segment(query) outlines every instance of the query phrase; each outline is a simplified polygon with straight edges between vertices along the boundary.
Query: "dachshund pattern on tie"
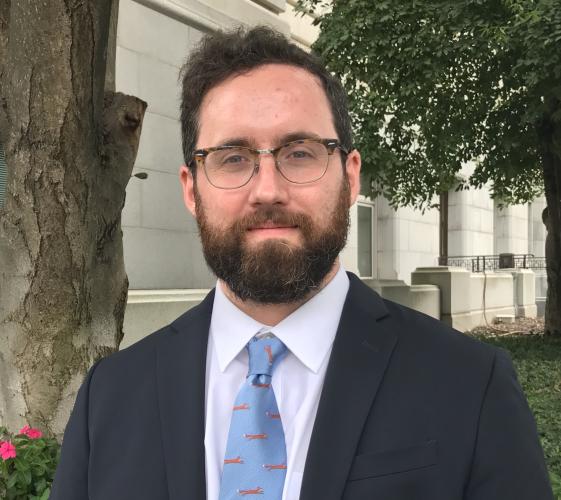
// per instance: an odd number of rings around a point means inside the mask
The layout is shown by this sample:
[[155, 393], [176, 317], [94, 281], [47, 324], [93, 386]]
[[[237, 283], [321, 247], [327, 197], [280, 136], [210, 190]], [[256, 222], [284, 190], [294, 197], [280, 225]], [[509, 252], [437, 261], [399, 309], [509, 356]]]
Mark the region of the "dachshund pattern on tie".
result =
[[253, 337], [247, 346], [249, 357], [249, 369], [247, 377], [238, 394], [233, 408], [224, 461], [219, 500], [232, 500], [248, 496], [253, 496], [266, 500], [281, 500], [287, 468], [284, 432], [271, 381], [274, 369], [287, 353], [287, 348], [280, 340], [271, 335], [259, 338]]

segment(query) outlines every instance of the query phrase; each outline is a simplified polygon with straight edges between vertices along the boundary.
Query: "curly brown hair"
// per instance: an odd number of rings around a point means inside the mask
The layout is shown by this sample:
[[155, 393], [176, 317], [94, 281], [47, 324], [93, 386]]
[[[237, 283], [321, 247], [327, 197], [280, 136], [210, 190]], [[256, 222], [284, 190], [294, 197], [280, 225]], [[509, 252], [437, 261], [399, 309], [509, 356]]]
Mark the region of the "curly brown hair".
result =
[[221, 31], [205, 35], [188, 57], [180, 73], [182, 84], [181, 115], [182, 141], [184, 160], [195, 175], [193, 156], [198, 136], [200, 106], [205, 96], [210, 90], [230, 77], [248, 72], [264, 64], [286, 64], [305, 69], [320, 80], [329, 102], [338, 139], [343, 147], [348, 151], [352, 150], [352, 132], [347, 103], [347, 95], [339, 80], [330, 73], [317, 55], [305, 51], [289, 41], [283, 34], [269, 27], [259, 26], [250, 29], [242, 27], [229, 31]]

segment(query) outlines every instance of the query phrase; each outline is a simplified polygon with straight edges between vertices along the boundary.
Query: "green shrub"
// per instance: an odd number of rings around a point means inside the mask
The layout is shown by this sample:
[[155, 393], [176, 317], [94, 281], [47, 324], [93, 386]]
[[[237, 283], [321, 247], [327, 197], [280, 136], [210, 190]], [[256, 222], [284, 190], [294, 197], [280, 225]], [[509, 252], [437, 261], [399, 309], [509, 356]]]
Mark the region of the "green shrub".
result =
[[557, 474], [554, 472], [550, 472], [550, 477], [554, 493], [555, 496], [557, 500], [561, 500], [561, 477]]
[[60, 446], [55, 439], [45, 438], [39, 430], [26, 426], [17, 434], [12, 434], [4, 427], [0, 427], [0, 498], [4, 500], [48, 500], [51, 486], [60, 454]]

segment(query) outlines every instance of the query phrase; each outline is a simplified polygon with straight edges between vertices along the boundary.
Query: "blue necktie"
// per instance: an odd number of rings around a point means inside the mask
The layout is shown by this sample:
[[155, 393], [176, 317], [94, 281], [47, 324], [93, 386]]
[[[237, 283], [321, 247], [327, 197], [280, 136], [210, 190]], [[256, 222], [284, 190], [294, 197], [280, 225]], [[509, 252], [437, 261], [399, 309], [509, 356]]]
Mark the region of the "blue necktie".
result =
[[286, 448], [283, 428], [271, 382], [273, 371], [287, 352], [286, 346], [270, 333], [259, 339], [255, 337], [247, 344], [249, 355], [249, 370], [247, 378], [239, 392], [233, 408], [223, 468], [219, 500], [232, 500], [247, 496], [259, 495], [259, 499], [274, 500], [281, 500], [286, 473]]

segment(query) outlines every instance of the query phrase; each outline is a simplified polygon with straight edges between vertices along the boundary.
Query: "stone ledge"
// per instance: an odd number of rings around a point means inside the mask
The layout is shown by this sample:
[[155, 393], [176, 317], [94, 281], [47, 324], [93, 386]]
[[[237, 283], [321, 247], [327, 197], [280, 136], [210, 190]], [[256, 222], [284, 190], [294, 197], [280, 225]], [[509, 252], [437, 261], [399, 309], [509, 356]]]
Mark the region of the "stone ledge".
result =
[[200, 303], [208, 293], [209, 289], [168, 289], [166, 290], [130, 290], [125, 313], [123, 329], [125, 334], [120, 346], [120, 350], [127, 347], [170, 323], [185, 312]]
[[286, 11], [286, 0], [252, 0], [256, 3], [272, 11], [277, 14]]
[[142, 4], [179, 21], [207, 32], [231, 27], [242, 24], [269, 24], [285, 34], [290, 34], [290, 29], [288, 24], [280, 20], [278, 16], [271, 11], [250, 2], [240, 0], [234, 1], [230, 0], [224, 4], [223, 9], [218, 10], [207, 3], [197, 0], [161, 0], [133, 0], [136, 2]]
[[129, 290], [127, 304], [151, 303], [172, 302], [185, 302], [202, 301], [206, 295], [210, 292], [210, 289], [171, 289], [167, 290]]

